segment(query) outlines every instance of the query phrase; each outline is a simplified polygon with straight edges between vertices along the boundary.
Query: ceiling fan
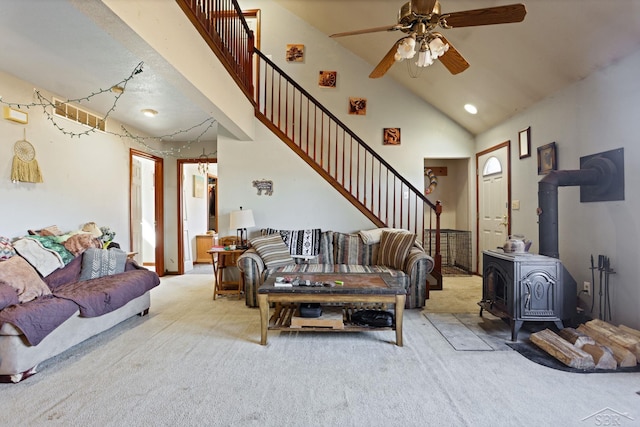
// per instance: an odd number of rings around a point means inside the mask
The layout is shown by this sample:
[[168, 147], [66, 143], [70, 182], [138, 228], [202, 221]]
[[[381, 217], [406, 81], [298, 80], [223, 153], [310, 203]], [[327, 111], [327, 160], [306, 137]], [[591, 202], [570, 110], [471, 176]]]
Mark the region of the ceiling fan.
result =
[[425, 67], [432, 64], [435, 59], [439, 59], [446, 68], [453, 74], [461, 73], [469, 67], [469, 63], [462, 56], [441, 33], [434, 31], [438, 27], [445, 29], [519, 22], [523, 21], [526, 14], [526, 10], [524, 4], [516, 4], [478, 9], [442, 14], [439, 0], [413, 0], [404, 4], [400, 9], [398, 15], [398, 23], [394, 25], [378, 27], [333, 34], [329, 37], [339, 37], [385, 31], [400, 31], [408, 35], [396, 41], [389, 51], [370, 74], [369, 78], [378, 78], [383, 76], [395, 62], [413, 58], [417, 52], [418, 56], [416, 63], [417, 67]]

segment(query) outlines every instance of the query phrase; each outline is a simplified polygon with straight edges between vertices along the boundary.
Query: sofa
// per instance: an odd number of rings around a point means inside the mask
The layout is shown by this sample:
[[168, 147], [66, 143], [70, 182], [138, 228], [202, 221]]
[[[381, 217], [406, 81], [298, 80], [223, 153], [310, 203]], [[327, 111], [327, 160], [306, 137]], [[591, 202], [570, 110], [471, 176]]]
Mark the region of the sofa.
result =
[[264, 229], [261, 236], [250, 239], [250, 248], [239, 257], [237, 263], [243, 280], [247, 307], [257, 307], [257, 290], [270, 275], [278, 273], [293, 275], [297, 273], [388, 273], [399, 279], [407, 291], [406, 308], [420, 308], [424, 306], [427, 295], [427, 277], [434, 267], [434, 261], [415, 240], [415, 235], [406, 231], [387, 228], [372, 229], [355, 233], [342, 233], [317, 229], [299, 230], [284, 230]]
[[150, 305], [150, 290], [159, 285], [160, 279], [156, 273], [139, 266], [135, 261], [127, 258], [127, 253], [117, 248], [105, 249], [94, 247], [86, 248], [79, 254], [71, 257], [60, 267], [47, 274], [41, 274], [41, 268], [45, 273], [52, 267], [43, 255], [34, 256], [29, 250], [22, 253], [12, 250], [6, 240], [0, 243], [0, 382], [18, 382], [36, 373], [38, 364], [109, 328], [137, 314], [147, 315]]

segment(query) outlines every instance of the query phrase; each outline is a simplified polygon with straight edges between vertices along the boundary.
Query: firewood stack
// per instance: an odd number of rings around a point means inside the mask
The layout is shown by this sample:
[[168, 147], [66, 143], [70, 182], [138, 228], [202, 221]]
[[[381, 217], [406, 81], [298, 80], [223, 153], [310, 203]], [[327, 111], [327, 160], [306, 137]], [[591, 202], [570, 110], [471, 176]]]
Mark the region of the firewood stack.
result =
[[557, 334], [548, 329], [531, 334], [530, 339], [536, 345], [561, 362], [570, 367], [587, 370], [592, 369], [606, 369], [613, 370], [623, 367], [635, 367], [640, 359], [640, 331], [623, 325], [617, 327], [602, 320], [596, 319], [581, 325], [576, 329], [572, 328], [564, 328]]

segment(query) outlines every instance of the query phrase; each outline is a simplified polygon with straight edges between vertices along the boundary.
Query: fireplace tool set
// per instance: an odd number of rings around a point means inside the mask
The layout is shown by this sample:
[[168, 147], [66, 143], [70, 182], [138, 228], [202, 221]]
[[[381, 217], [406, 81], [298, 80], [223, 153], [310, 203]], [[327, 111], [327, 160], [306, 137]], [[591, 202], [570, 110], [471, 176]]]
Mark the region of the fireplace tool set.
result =
[[[610, 266], [610, 258], [604, 255], [598, 255], [598, 266], [596, 267], [594, 263], [594, 258], [591, 254], [591, 266], [592, 282], [595, 287], [595, 270], [598, 270], [599, 274], [598, 295], [599, 293], [599, 308], [598, 315], [600, 320], [611, 320], [611, 310], [609, 284], [610, 275], [616, 273]], [[592, 290], [592, 298], [591, 313], [594, 314], [595, 298], [595, 289]]]

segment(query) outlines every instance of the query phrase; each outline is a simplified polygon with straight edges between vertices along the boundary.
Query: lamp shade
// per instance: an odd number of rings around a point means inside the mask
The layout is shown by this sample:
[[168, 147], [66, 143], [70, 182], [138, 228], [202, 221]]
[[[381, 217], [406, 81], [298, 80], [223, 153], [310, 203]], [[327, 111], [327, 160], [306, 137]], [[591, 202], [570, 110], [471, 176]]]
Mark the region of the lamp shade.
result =
[[255, 227], [255, 223], [252, 211], [251, 209], [244, 210], [239, 210], [230, 212], [230, 229], [239, 229], [251, 227]]

